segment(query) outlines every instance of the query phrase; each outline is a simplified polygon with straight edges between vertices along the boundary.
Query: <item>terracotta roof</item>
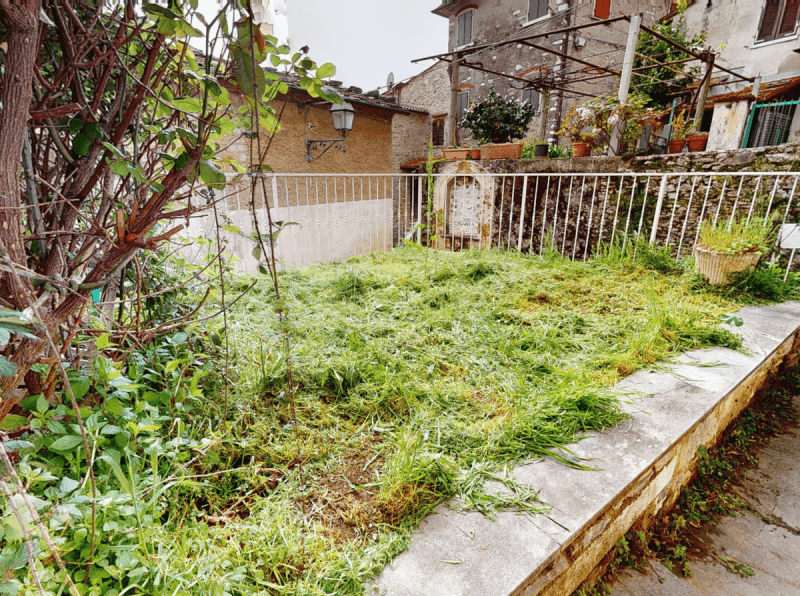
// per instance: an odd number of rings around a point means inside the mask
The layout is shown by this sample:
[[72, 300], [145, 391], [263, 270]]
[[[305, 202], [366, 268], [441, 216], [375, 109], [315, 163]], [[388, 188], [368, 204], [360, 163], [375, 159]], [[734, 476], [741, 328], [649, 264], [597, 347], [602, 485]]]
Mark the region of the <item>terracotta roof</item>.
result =
[[[411, 169], [415, 170], [427, 163], [427, 158], [421, 158], [414, 160], [401, 164], [400, 168], [405, 170], [406, 169]], [[433, 159], [434, 163], [443, 161], [442, 158]]]
[[[777, 98], [800, 87], [800, 77], [792, 77], [794, 78], [783, 79], [761, 83], [758, 94], [758, 102], [763, 103]], [[753, 86], [751, 85], [737, 92], [716, 95], [709, 98], [708, 104], [713, 105], [717, 103], [725, 103], [743, 101], [751, 101], [755, 99], [753, 95]]]

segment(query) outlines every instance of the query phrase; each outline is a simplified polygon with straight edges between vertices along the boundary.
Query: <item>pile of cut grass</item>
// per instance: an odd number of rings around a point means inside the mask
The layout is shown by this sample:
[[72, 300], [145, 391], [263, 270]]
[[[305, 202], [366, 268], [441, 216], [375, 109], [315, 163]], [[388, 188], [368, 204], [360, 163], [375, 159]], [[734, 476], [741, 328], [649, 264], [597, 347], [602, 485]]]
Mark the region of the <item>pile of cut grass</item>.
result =
[[[274, 312], [275, 301], [266, 278], [228, 315], [235, 353], [236, 401], [240, 416], [218, 456], [252, 468], [255, 485], [260, 477], [273, 488], [247, 502], [250, 516], [216, 530], [230, 540], [220, 557], [229, 558], [259, 588], [286, 594], [361, 593], [366, 582], [407, 545], [410, 530], [439, 502], [457, 495], [462, 506], [477, 508], [489, 516], [499, 509], [547, 510], [531, 491], [518, 486], [507, 471], [515, 463], [549, 455], [570, 466], [592, 465], [574, 459], [567, 446], [588, 431], [614, 427], [623, 417], [612, 385], [626, 375], [668, 357], [674, 351], [714, 345], [739, 347], [738, 337], [717, 326], [721, 315], [737, 309], [735, 302], [720, 296], [689, 292], [690, 275], [663, 274], [625, 262], [576, 263], [497, 251], [444, 253], [414, 247], [281, 273], [282, 307], [288, 312], [293, 368], [299, 386], [295, 398], [296, 426], [287, 389], [287, 358]], [[501, 481], [510, 490], [489, 494], [483, 490], [485, 480]]]

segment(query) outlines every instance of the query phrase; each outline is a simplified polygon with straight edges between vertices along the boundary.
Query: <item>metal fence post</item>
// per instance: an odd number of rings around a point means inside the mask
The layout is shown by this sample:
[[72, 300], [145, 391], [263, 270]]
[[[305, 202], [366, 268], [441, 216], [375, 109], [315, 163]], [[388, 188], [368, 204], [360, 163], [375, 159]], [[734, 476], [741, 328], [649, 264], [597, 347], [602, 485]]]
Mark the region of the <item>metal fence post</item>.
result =
[[654, 244], [656, 240], [658, 230], [658, 226], [663, 204], [667, 189], [667, 183], [668, 175], [664, 174], [662, 178], [653, 221], [649, 243]]

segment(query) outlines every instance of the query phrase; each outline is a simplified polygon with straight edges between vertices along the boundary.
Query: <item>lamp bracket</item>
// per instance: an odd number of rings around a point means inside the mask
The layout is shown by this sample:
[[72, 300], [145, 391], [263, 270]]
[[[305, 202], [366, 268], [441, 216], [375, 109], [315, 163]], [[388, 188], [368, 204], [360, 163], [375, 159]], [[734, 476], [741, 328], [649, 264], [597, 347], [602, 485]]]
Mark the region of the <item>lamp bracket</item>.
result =
[[[329, 139], [312, 139], [306, 138], [305, 141], [307, 151], [306, 156], [306, 160], [309, 162], [320, 157], [331, 148], [341, 150], [344, 154], [346, 151], [346, 141], [343, 135], [343, 138]], [[316, 151], [316, 155], [312, 154]]]

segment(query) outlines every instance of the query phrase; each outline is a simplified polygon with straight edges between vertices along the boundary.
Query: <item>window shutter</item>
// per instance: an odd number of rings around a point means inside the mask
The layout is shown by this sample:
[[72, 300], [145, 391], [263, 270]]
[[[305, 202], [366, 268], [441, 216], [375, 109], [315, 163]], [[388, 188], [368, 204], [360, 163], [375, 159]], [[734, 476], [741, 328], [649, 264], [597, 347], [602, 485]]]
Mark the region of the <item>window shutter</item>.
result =
[[462, 92], [458, 94], [457, 99], [456, 117], [458, 121], [462, 118], [464, 110], [468, 109], [469, 93], [467, 92]]
[[457, 46], [459, 47], [469, 43], [473, 40], [471, 39], [472, 29], [472, 11], [468, 11], [458, 15], [458, 33]]
[[774, 35], [775, 26], [779, 17], [781, 0], [766, 0], [766, 3], [758, 36], [758, 40], [768, 40], [773, 39]]
[[548, 11], [548, 0], [530, 0], [529, 5], [529, 11], [528, 16], [529, 20], [534, 20], [547, 15]]
[[445, 122], [441, 119], [438, 119], [433, 122], [432, 138], [433, 136], [433, 144], [436, 146], [440, 146], [444, 144], [444, 126]]
[[522, 103], [528, 102], [533, 107], [535, 111], [538, 111], [539, 99], [540, 94], [534, 89], [524, 89], [522, 95]]
[[778, 33], [778, 37], [782, 37], [794, 33], [798, 17], [798, 11], [800, 8], [800, 0], [786, 0], [786, 5]]
[[598, 18], [605, 19], [609, 19], [610, 15], [611, 0], [596, 0], [595, 7], [595, 11], [594, 16]]

